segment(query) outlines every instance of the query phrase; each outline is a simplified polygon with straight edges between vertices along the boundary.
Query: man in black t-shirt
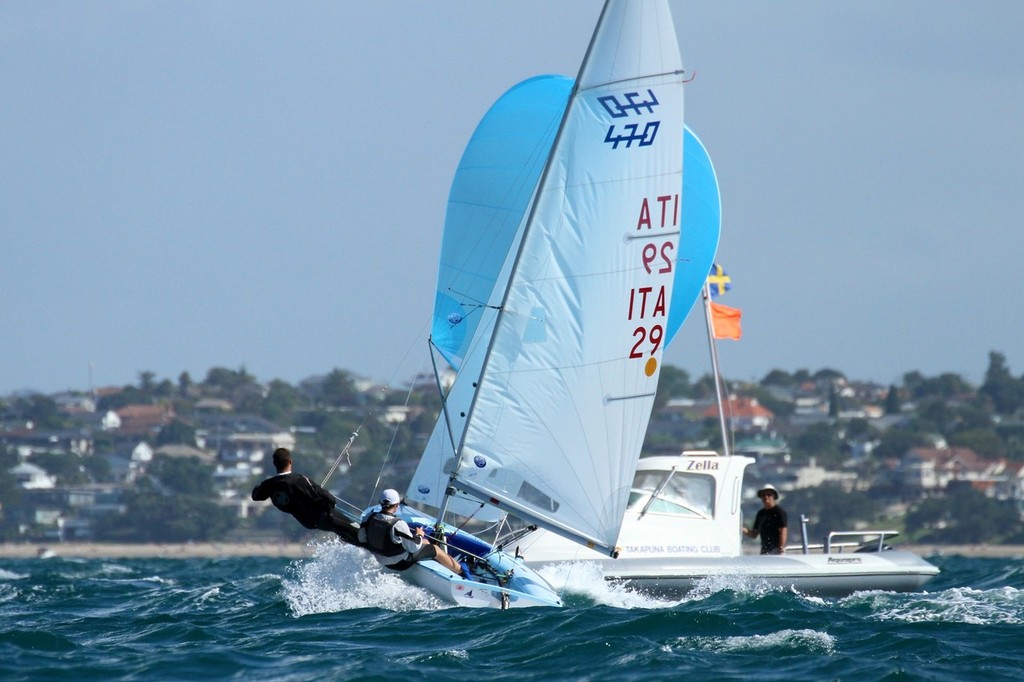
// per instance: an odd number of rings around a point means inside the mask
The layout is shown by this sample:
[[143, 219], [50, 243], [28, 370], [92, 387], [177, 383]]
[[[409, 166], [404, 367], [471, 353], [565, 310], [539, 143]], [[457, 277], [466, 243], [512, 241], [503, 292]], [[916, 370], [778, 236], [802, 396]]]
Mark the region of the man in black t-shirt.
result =
[[292, 472], [292, 460], [290, 451], [285, 448], [277, 448], [273, 454], [273, 463], [278, 474], [263, 481], [253, 489], [251, 496], [254, 501], [270, 500], [280, 511], [290, 514], [306, 528], [334, 532], [347, 542], [358, 544], [356, 537], [357, 526], [346, 519], [335, 509], [336, 499], [331, 493], [305, 476]]
[[784, 554], [788, 535], [788, 519], [785, 510], [777, 503], [779, 495], [777, 490], [772, 485], [766, 485], [756, 493], [763, 503], [763, 508], [758, 511], [752, 528], [743, 528], [743, 534], [751, 538], [761, 537], [761, 554]]

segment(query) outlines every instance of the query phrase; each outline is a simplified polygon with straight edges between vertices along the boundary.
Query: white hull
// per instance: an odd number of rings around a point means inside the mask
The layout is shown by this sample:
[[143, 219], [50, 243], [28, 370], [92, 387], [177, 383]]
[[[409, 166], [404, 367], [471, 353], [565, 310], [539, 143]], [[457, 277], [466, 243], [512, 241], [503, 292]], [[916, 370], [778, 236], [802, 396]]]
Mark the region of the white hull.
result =
[[[560, 597], [540, 575], [521, 560], [502, 552], [490, 548], [488, 544], [477, 538], [446, 525], [445, 529], [449, 544], [447, 550], [452, 557], [470, 567], [472, 579], [457, 575], [433, 560], [419, 562], [407, 569], [395, 573], [404, 581], [428, 591], [446, 603], [473, 608], [492, 608], [501, 609], [540, 606], [559, 607], [563, 605]], [[404, 504], [397, 515], [412, 526], [433, 527], [435, 520]]]
[[518, 580], [514, 577], [507, 586], [500, 586], [457, 576], [436, 562], [426, 561], [417, 564], [399, 574], [406, 582], [424, 589], [445, 602], [464, 607], [501, 609], [543, 606], [562, 606], [562, 602], [554, 592], [548, 589], [541, 579], [532, 577], [533, 571], [522, 565], [519, 569], [521, 576]]
[[[722, 457], [714, 453], [684, 453], [680, 456], [640, 459], [629, 507], [619, 537], [620, 558], [614, 559], [576, 546], [550, 533], [541, 531], [530, 534], [519, 543], [528, 565], [537, 568], [556, 563], [585, 561], [597, 563], [608, 581], [625, 582], [639, 590], [655, 596], [679, 598], [708, 580], [735, 579], [754, 584], [789, 589], [812, 595], [838, 597], [865, 590], [915, 591], [940, 572], [936, 567], [911, 552], [889, 549], [883, 542], [895, 534], [891, 532], [839, 533], [837, 538], [864, 535], [866, 544], [830, 542], [830, 547], [789, 546], [785, 555], [745, 555], [742, 547], [740, 503], [743, 471], [752, 460], [741, 456]], [[652, 493], [661, 489], [652, 503]], [[796, 534], [791, 521], [790, 535]]]
[[804, 594], [826, 597], [843, 597], [858, 591], [877, 590], [900, 592], [916, 591], [938, 573], [938, 569], [913, 553], [897, 550], [888, 550], [880, 553], [800, 554], [777, 556], [748, 556], [709, 558], [641, 559], [624, 561], [610, 559], [597, 561], [608, 581], [623, 582], [643, 593], [659, 597], [678, 599], [705, 583], [725, 579], [734, 579], [755, 587], [764, 586], [794, 590]]

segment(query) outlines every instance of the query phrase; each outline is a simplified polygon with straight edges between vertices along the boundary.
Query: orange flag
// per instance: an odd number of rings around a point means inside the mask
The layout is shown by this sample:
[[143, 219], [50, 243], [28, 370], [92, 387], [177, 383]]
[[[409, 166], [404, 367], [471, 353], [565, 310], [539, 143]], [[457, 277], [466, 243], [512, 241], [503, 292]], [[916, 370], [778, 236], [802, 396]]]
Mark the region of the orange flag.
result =
[[711, 308], [714, 337], [717, 339], [730, 339], [739, 340], [742, 334], [741, 327], [741, 310], [713, 302], [710, 303]]

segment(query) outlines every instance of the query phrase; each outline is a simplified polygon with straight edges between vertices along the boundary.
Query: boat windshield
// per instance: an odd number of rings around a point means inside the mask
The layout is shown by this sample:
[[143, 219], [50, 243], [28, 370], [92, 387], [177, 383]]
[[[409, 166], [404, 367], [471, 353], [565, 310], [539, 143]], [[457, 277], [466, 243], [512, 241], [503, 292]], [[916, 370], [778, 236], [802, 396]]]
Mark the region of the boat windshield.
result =
[[[715, 487], [715, 480], [713, 476], [675, 472], [648, 508], [648, 513], [668, 514], [701, 518], [714, 518]], [[651, 496], [665, 480], [667, 473], [662, 471], [638, 471], [635, 476], [629, 499], [628, 510], [639, 512], [646, 506]]]

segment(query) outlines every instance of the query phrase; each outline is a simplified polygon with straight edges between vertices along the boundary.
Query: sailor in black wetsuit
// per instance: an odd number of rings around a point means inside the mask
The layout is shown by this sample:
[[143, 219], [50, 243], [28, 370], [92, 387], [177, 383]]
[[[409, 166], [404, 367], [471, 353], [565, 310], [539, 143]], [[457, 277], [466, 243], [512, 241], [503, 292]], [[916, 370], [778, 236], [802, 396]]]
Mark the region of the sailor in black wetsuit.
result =
[[276, 508], [290, 514], [306, 528], [322, 530], [336, 533], [346, 542], [357, 544], [355, 525], [347, 520], [335, 509], [336, 499], [331, 493], [305, 476], [292, 472], [292, 460], [290, 451], [285, 448], [277, 448], [273, 454], [273, 462], [278, 474], [263, 481], [253, 489], [251, 496], [254, 501], [263, 501], [269, 498]]
[[380, 499], [380, 509], [372, 508], [364, 512], [362, 523], [358, 533], [358, 537], [363, 546], [371, 550], [378, 562], [387, 568], [399, 571], [405, 570], [419, 561], [432, 559], [457, 575], [463, 573], [462, 567], [441, 548], [427, 541], [422, 527], [417, 527], [414, 532], [406, 522], [395, 515], [402, 500], [395, 489], [385, 489]]

